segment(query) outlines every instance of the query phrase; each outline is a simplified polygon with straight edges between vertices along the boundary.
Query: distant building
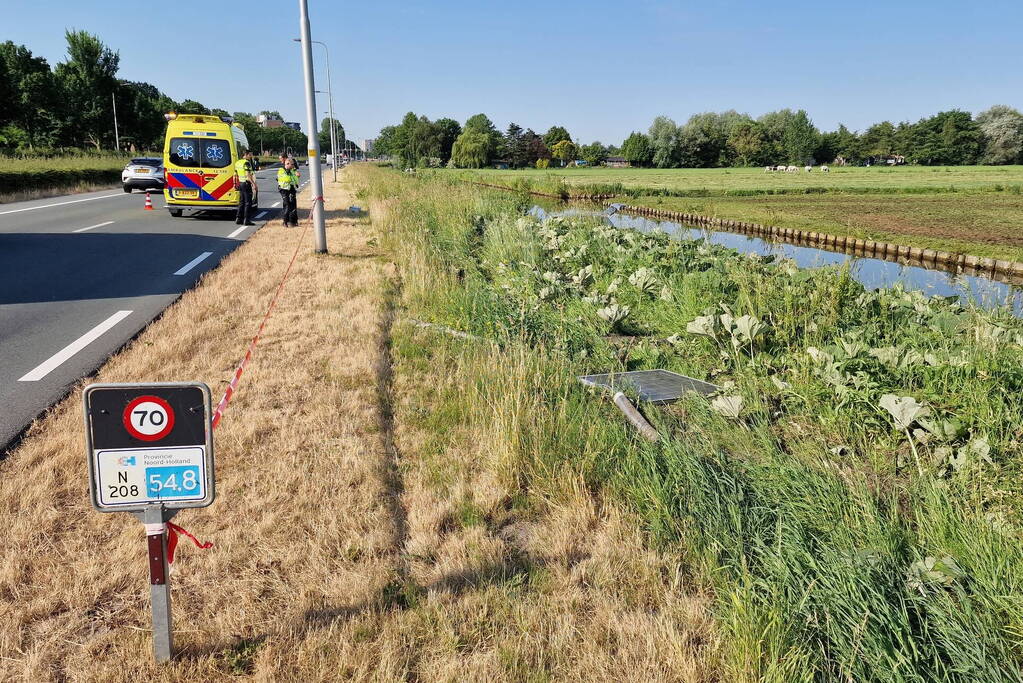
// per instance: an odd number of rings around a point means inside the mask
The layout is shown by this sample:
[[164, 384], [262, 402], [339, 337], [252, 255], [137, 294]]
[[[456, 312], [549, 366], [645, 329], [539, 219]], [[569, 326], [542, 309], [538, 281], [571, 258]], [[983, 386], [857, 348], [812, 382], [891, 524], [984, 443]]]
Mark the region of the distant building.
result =
[[609, 167], [622, 168], [629, 167], [631, 166], [630, 162], [623, 157], [619, 156], [610, 156], [605, 159], [605, 166]]
[[373, 155], [374, 148], [375, 144], [375, 139], [364, 139], [362, 147], [364, 154], [368, 157]]
[[260, 114], [256, 118], [257, 123], [262, 127], [267, 128], [276, 128], [285, 125], [283, 121], [279, 119], [266, 116], [267, 115]]
[[505, 160], [495, 160], [494, 165], [495, 169], [502, 170], [507, 170], [510, 166], [509, 161]]
[[284, 122], [283, 125], [297, 131], [301, 131], [301, 124], [298, 122]]

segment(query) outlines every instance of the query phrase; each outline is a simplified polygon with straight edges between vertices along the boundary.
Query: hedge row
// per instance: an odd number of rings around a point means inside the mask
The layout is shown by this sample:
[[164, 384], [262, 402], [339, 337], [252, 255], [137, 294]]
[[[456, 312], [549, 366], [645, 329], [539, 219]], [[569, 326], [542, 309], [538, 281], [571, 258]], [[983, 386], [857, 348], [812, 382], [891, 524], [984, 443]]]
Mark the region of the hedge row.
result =
[[35, 190], [42, 190], [56, 188], [71, 187], [84, 183], [114, 183], [120, 180], [121, 174], [121, 168], [107, 168], [57, 169], [23, 170], [13, 171], [0, 170], [0, 194], [5, 194]]

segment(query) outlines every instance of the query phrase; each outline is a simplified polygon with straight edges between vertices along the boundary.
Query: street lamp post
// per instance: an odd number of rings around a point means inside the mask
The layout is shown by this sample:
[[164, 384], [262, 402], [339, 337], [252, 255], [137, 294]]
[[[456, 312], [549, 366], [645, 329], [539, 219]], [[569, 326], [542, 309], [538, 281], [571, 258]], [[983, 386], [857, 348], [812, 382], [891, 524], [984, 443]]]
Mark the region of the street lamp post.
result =
[[[328, 115], [330, 123], [330, 138], [331, 150], [332, 166], [334, 169], [334, 179], [336, 183], [337, 171], [336, 172], [337, 161], [336, 157], [337, 151], [336, 132], [333, 112], [332, 103], [327, 112], [322, 112]], [[326, 93], [317, 90], [316, 92], [320, 94], [328, 94], [328, 98], [330, 99], [329, 91]]]
[[[326, 72], [328, 83], [328, 96], [331, 139], [331, 151], [332, 159], [334, 159], [336, 152], [336, 139], [333, 108], [332, 93], [332, 86], [330, 74], [330, 67], [329, 50], [326, 44], [321, 41], [313, 40], [309, 41], [320, 45], [325, 49], [326, 67]], [[337, 180], [337, 167], [335, 159], [333, 165], [333, 178], [336, 183]], [[295, 38], [294, 42], [301, 42], [301, 39]], [[315, 134], [319, 134], [318, 127]]]
[[120, 152], [119, 141], [119, 135], [117, 118], [116, 105], [116, 99], [115, 94], [116, 93], [112, 92], [112, 98], [113, 116], [115, 139], [115, 149], [118, 153]]
[[308, 0], [299, 0], [300, 24], [307, 116], [307, 122], [310, 131], [308, 141], [309, 165], [312, 202], [311, 206], [316, 242], [315, 253], [327, 253], [327, 247], [324, 218], [323, 191], [317, 121], [317, 110], [315, 104], [315, 91], [311, 44], [311, 34], [308, 11]]

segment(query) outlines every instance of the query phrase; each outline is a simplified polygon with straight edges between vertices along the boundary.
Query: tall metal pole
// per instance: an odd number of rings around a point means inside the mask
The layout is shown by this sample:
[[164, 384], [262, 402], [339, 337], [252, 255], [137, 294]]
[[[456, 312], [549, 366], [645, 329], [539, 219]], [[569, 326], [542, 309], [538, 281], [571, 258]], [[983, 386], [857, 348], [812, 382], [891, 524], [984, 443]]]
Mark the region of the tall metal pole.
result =
[[320, 156], [313, 68], [311, 49], [311, 35], [308, 11], [308, 0], [299, 0], [301, 42], [302, 46], [308, 130], [308, 152], [312, 201], [312, 214], [315, 233], [316, 253], [327, 253], [323, 205], [323, 187], [320, 163]]
[[[311, 42], [321, 45], [325, 49], [326, 66], [326, 70], [328, 82], [328, 91], [330, 126], [331, 154], [333, 173], [333, 180], [337, 182], [337, 161], [336, 157], [337, 151], [337, 139], [334, 118], [332, 94], [332, 83], [330, 75], [330, 65], [329, 50], [327, 46], [324, 42], [315, 40]], [[301, 39], [292, 39], [300, 43]]]
[[337, 167], [336, 150], [337, 146], [332, 94], [332, 87], [330, 73], [330, 64], [329, 51], [326, 44], [321, 41], [312, 41], [321, 45], [325, 49], [326, 67], [326, 71], [328, 83], [328, 95], [331, 139], [331, 148], [333, 175], [334, 182], [337, 182]]
[[115, 148], [118, 152], [120, 151], [119, 142], [119, 137], [117, 120], [116, 109], [116, 101], [115, 94], [113, 91], [112, 94], [113, 116], [114, 121], [115, 143]]

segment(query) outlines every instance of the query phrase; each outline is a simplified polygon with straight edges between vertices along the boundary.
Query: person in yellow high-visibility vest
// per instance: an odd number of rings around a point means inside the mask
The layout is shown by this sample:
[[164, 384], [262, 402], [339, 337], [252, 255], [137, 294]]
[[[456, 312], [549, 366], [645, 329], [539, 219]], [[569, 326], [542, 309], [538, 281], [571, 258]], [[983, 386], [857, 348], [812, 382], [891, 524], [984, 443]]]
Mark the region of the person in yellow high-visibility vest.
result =
[[297, 212], [297, 190], [299, 185], [300, 175], [295, 166], [294, 159], [286, 158], [281, 168], [277, 172], [277, 181], [282, 200], [282, 209], [283, 223], [285, 227], [298, 225]]
[[236, 224], [248, 226], [256, 225], [251, 220], [250, 212], [253, 205], [256, 189], [255, 176], [252, 162], [253, 154], [250, 150], [246, 150], [242, 158], [237, 161], [234, 166], [237, 185], [239, 193], [239, 202], [236, 217]]

